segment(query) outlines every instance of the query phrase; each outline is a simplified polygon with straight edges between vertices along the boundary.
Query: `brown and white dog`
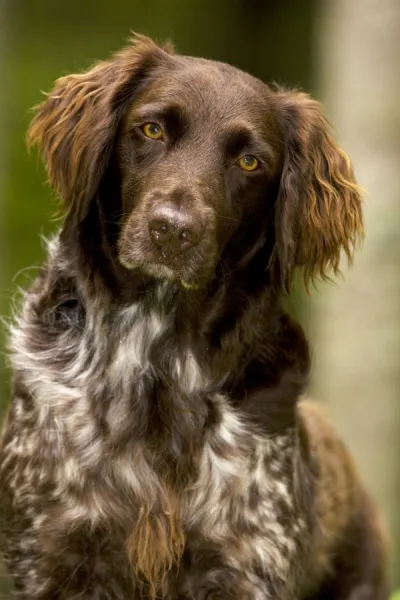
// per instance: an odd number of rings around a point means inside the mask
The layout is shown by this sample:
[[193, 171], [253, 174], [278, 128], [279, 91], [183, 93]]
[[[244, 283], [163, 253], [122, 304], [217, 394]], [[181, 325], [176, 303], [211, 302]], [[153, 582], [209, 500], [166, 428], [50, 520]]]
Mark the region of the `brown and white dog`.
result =
[[28, 139], [40, 147], [51, 183], [63, 201], [66, 214], [60, 233], [49, 243], [47, 261], [25, 298], [11, 331], [13, 396], [0, 447], [0, 544], [15, 582], [16, 597], [28, 600], [126, 600], [134, 598], [272, 600], [386, 600], [385, 541], [375, 509], [362, 486], [345, 447], [314, 405], [301, 399], [309, 376], [309, 348], [302, 329], [283, 310], [282, 301], [298, 268], [307, 282], [338, 272], [341, 250], [350, 258], [362, 230], [361, 199], [349, 159], [333, 139], [318, 103], [301, 92], [275, 89], [226, 64], [176, 54], [140, 36], [118, 54], [81, 74], [61, 78], [37, 112]]

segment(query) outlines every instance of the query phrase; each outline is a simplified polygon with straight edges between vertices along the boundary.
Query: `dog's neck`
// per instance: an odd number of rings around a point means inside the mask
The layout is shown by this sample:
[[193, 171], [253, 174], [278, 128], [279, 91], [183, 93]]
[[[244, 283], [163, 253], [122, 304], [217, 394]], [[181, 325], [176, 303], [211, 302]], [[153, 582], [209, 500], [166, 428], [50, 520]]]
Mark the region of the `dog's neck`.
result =
[[[273, 283], [273, 277], [266, 267], [269, 251], [262, 242], [257, 253], [248, 255], [248, 262], [233, 271], [223, 257], [218, 266], [216, 276], [207, 288], [196, 290], [186, 290], [177, 282], [166, 280], [157, 280], [140, 272], [126, 269], [119, 263], [116, 253], [104, 231], [92, 231], [89, 248], [81, 233], [80, 240], [83, 250], [76, 252], [80, 245], [70, 243], [61, 236], [59, 251], [71, 260], [81, 295], [87, 307], [101, 304], [111, 320], [117, 315], [141, 314], [143, 326], [149, 323], [149, 333], [146, 337], [152, 338], [152, 325], [156, 321], [163, 324], [162, 339], [166, 345], [166, 354], [186, 352], [200, 363], [207, 374], [207, 380], [217, 386], [226, 385], [231, 389], [243, 387], [243, 379], [248, 364], [258, 359], [258, 354], [262, 353], [262, 364], [268, 363], [268, 348], [275, 346], [285, 348], [284, 356], [291, 357], [280, 365], [281, 371], [294, 369], [306, 374], [308, 367], [308, 346], [301, 328], [287, 317], [281, 307], [281, 287]], [[281, 375], [274, 372], [271, 376], [275, 383]], [[289, 339], [292, 352], [286, 352]], [[161, 349], [161, 343], [159, 338], [156, 345]]]

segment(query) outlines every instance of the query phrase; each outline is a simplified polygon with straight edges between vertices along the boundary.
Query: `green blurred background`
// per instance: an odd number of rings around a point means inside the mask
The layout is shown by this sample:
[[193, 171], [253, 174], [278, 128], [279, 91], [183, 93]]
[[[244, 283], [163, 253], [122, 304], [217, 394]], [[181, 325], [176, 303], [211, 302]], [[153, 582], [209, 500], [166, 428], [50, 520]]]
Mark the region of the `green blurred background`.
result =
[[[303, 88], [322, 100], [345, 148], [354, 159], [357, 175], [368, 192], [366, 206], [367, 240], [356, 266], [336, 288], [324, 285], [310, 299], [297, 292], [292, 306], [305, 324], [315, 348], [313, 390], [323, 402], [354, 453], [363, 476], [384, 513], [393, 541], [391, 565], [394, 582], [400, 586], [399, 550], [400, 528], [400, 469], [397, 458], [400, 446], [400, 126], [398, 103], [400, 88], [400, 0], [149, 0], [141, 2], [130, 0], [99, 0], [95, 3], [78, 0], [0, 0], [0, 315], [7, 320], [20, 287], [27, 287], [44, 255], [40, 238], [56, 228], [56, 200], [45, 184], [44, 170], [35, 156], [28, 157], [24, 140], [32, 106], [41, 101], [41, 90], [48, 90], [57, 77], [86, 67], [124, 45], [132, 30], [149, 35], [159, 41], [171, 39], [179, 52], [230, 62], [265, 80]], [[0, 416], [7, 403], [10, 378], [4, 349], [4, 332], [0, 331]], [[6, 584], [0, 581], [0, 590], [6, 598]]]

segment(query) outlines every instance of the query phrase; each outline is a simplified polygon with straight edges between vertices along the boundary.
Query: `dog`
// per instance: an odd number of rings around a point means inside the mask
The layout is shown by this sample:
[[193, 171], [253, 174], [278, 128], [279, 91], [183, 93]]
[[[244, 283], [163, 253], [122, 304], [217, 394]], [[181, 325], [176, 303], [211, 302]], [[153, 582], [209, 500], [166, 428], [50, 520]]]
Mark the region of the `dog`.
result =
[[29, 144], [39, 146], [51, 184], [62, 200], [65, 216], [59, 233], [48, 242], [48, 257], [10, 328], [13, 396], [3, 430], [0, 453], [1, 548], [14, 581], [16, 598], [35, 600], [209, 599], [274, 600], [385, 600], [388, 596], [385, 534], [377, 510], [360, 481], [349, 453], [318, 407], [305, 397], [310, 366], [309, 344], [301, 327], [284, 310], [283, 303], [298, 272], [307, 284], [339, 273], [341, 252], [351, 259], [363, 232], [361, 195], [348, 156], [337, 146], [319, 103], [300, 91], [272, 87], [227, 64], [176, 54], [170, 45], [161, 46], [138, 35], [120, 52], [83, 73], [62, 77], [38, 109], [28, 135]]

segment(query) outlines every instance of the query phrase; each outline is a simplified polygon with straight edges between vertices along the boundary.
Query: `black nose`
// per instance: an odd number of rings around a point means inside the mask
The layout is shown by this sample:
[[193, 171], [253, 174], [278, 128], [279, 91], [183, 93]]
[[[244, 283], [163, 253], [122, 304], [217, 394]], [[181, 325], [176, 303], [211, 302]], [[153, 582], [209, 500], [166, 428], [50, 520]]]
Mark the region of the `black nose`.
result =
[[181, 252], [197, 244], [201, 238], [203, 227], [200, 219], [191, 211], [182, 207], [179, 208], [172, 203], [166, 202], [153, 208], [150, 212], [148, 218], [148, 225], [150, 234], [152, 239], [158, 246], [163, 247], [174, 253]]

